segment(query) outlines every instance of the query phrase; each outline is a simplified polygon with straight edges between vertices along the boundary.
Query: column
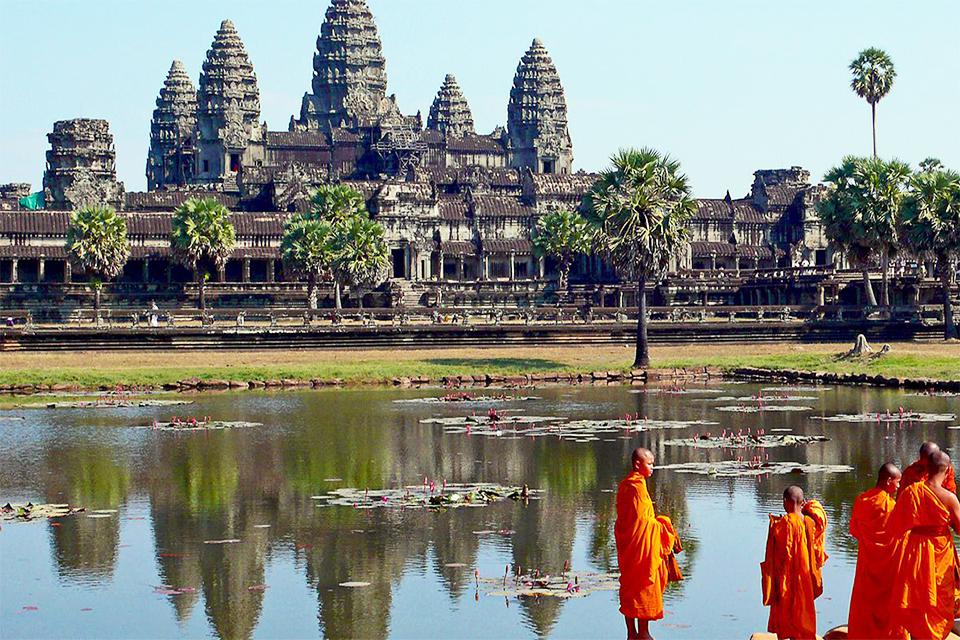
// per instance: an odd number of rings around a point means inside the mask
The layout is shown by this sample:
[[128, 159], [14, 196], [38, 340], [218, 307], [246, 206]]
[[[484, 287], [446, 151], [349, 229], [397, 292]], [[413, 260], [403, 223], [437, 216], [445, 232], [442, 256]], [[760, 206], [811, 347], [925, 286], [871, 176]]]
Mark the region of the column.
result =
[[242, 282], [246, 283], [250, 282], [250, 266], [251, 262], [250, 258], [243, 258], [242, 263]]
[[172, 281], [172, 261], [168, 257], [166, 267], [166, 281], [169, 285]]
[[19, 280], [19, 262], [18, 258], [13, 258], [11, 262], [11, 283], [16, 284]]
[[42, 283], [44, 281], [45, 271], [45, 258], [38, 258], [38, 283]]
[[64, 283], [69, 284], [72, 282], [72, 264], [70, 260], [66, 258], [64, 266]]
[[226, 281], [226, 271], [225, 264], [218, 269], [218, 280], [221, 284], [222, 283]]
[[817, 285], [817, 302], [818, 306], [825, 306], [825, 287], [822, 285]]
[[457, 257], [457, 280], [462, 283], [464, 279], [464, 257], [462, 254]]
[[710, 268], [712, 272], [716, 272], [716, 254], [711, 252], [710, 257]]
[[414, 280], [415, 258], [415, 252], [413, 247], [409, 244], [405, 246], [406, 276], [406, 280]]
[[150, 279], [149, 272], [149, 259], [145, 257], [143, 261], [142, 272], [142, 281], [145, 283], [149, 283]]
[[267, 259], [267, 274], [266, 278], [269, 283], [275, 283], [275, 261], [272, 259]]
[[481, 279], [485, 280], [489, 278], [489, 255], [484, 254], [482, 258], [482, 277]]
[[440, 281], [444, 279], [444, 254], [442, 251], [438, 251], [438, 255], [437, 270], [434, 274], [434, 280]]
[[511, 251], [509, 262], [509, 274], [511, 282], [515, 280], [515, 253]]
[[545, 258], [542, 256], [538, 258], [538, 273], [541, 280], [545, 279]]

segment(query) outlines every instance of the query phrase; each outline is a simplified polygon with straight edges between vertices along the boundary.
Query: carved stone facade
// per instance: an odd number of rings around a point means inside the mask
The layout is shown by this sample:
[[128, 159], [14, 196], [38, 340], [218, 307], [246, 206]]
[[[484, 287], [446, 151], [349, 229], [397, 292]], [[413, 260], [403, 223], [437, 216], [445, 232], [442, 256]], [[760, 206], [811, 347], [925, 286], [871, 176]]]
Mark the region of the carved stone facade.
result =
[[43, 180], [46, 208], [68, 210], [91, 204], [104, 204], [119, 207], [123, 201], [124, 187], [116, 178], [116, 156], [113, 139], [107, 120], [89, 119], [76, 119], [55, 122], [52, 132], [47, 136], [51, 146], [46, 155], [47, 165]]
[[431, 130], [437, 131], [446, 136], [461, 138], [467, 135], [475, 134], [474, 123], [470, 108], [453, 74], [448, 74], [431, 107], [426, 127]]
[[159, 94], [151, 122], [150, 143], [146, 171], [149, 191], [166, 185], [184, 186], [192, 180], [194, 173], [194, 132], [197, 122], [197, 92], [182, 63], [178, 60], [174, 60]]
[[568, 131], [567, 108], [563, 89], [554, 64], [542, 42], [536, 38], [518, 66], [508, 106], [508, 131], [510, 147], [510, 166], [529, 168], [537, 173], [553, 173], [564, 174], [572, 172], [573, 156], [572, 142]]
[[203, 183], [223, 183], [226, 188], [235, 188], [236, 174], [245, 166], [261, 165], [265, 158], [265, 125], [260, 124], [260, 102], [256, 76], [243, 44], [232, 22], [224, 19], [215, 37], [202, 68], [197, 96], [198, 104], [195, 133], [196, 155], [195, 181]]

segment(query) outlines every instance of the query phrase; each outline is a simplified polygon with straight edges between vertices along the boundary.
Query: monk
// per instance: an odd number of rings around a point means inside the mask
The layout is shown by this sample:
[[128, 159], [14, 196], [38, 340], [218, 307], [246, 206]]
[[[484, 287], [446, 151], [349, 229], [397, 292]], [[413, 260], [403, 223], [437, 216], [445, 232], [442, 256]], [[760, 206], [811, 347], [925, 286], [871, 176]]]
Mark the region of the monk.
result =
[[960, 501], [956, 495], [943, 486], [952, 466], [949, 456], [939, 451], [929, 457], [927, 480], [913, 484], [903, 489], [888, 522], [888, 530], [895, 539], [901, 539], [894, 557], [892, 580], [891, 614], [895, 637], [904, 638], [942, 640], [950, 633], [954, 621], [957, 556], [950, 528], [960, 532]]
[[[919, 458], [904, 470], [900, 487], [900, 491], [904, 490], [909, 486], [917, 482], [925, 481], [928, 477], [928, 472], [929, 462], [932, 456], [942, 450], [935, 442], [923, 442], [919, 450]], [[942, 486], [947, 490], [955, 494], [957, 493], [957, 489], [954, 466], [951, 464]]]
[[617, 492], [615, 534], [620, 576], [620, 610], [625, 619], [628, 640], [641, 640], [652, 639], [649, 630], [649, 621], [663, 619], [663, 595], [668, 582], [682, 579], [674, 554], [683, 550], [680, 539], [668, 517], [656, 515], [647, 487], [647, 479], [653, 475], [655, 459], [652, 451], [639, 447], [631, 455], [632, 470], [620, 484]]
[[894, 496], [898, 493], [902, 472], [893, 464], [887, 463], [880, 468], [876, 485], [855, 499], [849, 527], [850, 533], [858, 542], [858, 555], [848, 620], [848, 637], [852, 640], [874, 640], [888, 637], [890, 627], [889, 580], [895, 542], [888, 534], [887, 523], [896, 503]]
[[770, 516], [765, 559], [761, 565], [763, 604], [771, 606], [767, 630], [777, 635], [779, 639], [812, 640], [816, 639], [816, 615], [814, 600], [823, 593], [821, 570], [827, 558], [824, 548], [824, 537], [827, 523], [824, 509], [817, 500], [805, 501], [802, 488], [790, 485], [783, 493], [784, 516]]

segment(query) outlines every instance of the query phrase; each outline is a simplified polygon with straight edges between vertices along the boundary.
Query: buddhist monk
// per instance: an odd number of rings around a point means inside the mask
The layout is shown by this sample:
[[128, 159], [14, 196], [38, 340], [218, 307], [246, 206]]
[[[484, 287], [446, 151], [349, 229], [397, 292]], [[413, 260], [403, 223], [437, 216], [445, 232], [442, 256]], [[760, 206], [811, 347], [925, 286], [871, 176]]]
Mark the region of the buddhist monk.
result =
[[892, 622], [896, 638], [930, 639], [943, 640], [950, 632], [954, 622], [957, 558], [950, 527], [960, 532], [960, 501], [955, 494], [943, 486], [951, 468], [950, 458], [942, 452], [935, 452], [929, 458], [927, 480], [917, 482], [902, 490], [888, 522], [889, 534], [900, 541], [894, 556], [894, 571], [892, 575]]
[[823, 507], [815, 500], [805, 501], [802, 488], [790, 485], [783, 493], [784, 516], [771, 515], [764, 562], [761, 564], [763, 603], [770, 606], [768, 631], [777, 635], [779, 639], [812, 640], [816, 639], [816, 615], [814, 601], [823, 591], [821, 569], [827, 558], [824, 549], [824, 536], [827, 522]]
[[888, 534], [887, 524], [896, 502], [894, 497], [898, 491], [901, 479], [901, 471], [894, 464], [886, 463], [880, 468], [876, 485], [856, 498], [850, 522], [850, 533], [858, 542], [857, 564], [848, 620], [848, 637], [852, 640], [874, 640], [888, 637], [890, 628], [889, 581], [895, 542]]
[[[931, 457], [935, 454], [941, 452], [940, 448], [936, 443], [927, 441], [921, 445], [918, 459], [910, 465], [904, 470], [900, 487], [900, 491], [904, 490], [909, 486], [917, 482], [925, 481], [928, 477], [928, 468]], [[957, 493], [957, 488], [954, 468], [951, 464], [942, 486], [949, 491], [955, 494]]]
[[620, 611], [624, 616], [629, 640], [651, 639], [649, 621], [663, 619], [663, 595], [669, 581], [682, 580], [674, 555], [682, 550], [679, 537], [668, 517], [656, 515], [646, 482], [653, 473], [655, 460], [652, 451], [638, 447], [631, 455], [632, 470], [620, 484], [617, 492], [615, 534], [620, 575]]

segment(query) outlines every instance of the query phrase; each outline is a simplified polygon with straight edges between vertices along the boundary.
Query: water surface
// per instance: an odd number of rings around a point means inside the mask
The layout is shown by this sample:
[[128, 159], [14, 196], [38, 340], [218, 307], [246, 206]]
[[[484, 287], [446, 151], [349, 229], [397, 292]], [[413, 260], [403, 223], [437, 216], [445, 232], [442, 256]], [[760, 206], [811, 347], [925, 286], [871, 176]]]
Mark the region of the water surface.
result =
[[[64, 502], [117, 513], [5, 526], [0, 531], [0, 616], [4, 638], [289, 637], [621, 637], [622, 624], [614, 591], [568, 601], [495, 597], [475, 588], [474, 575], [500, 576], [507, 564], [556, 573], [569, 561], [575, 570], [616, 570], [614, 488], [627, 469], [629, 452], [638, 445], [653, 449], [660, 463], [732, 459], [737, 453], [663, 446], [664, 440], [710, 430], [760, 428], [829, 435], [831, 441], [802, 448], [764, 450], [774, 460], [853, 465], [853, 473], [720, 479], [658, 470], [651, 484], [658, 511], [672, 516], [687, 545], [680, 562], [688, 580], [668, 589], [665, 619], [654, 627], [657, 638], [742, 638], [766, 626], [758, 580], [768, 513], [779, 511], [782, 488], [794, 481], [825, 504], [830, 521], [824, 595], [817, 602], [820, 630], [845, 622], [857, 548], [847, 532], [852, 498], [872, 484], [876, 468], [886, 459], [908, 464], [920, 442], [929, 438], [953, 448], [960, 420], [924, 424], [820, 422], [810, 416], [908, 409], [937, 413], [960, 413], [959, 398], [910, 396], [898, 391], [851, 388], [763, 392], [815, 397], [785, 403], [812, 407], [802, 412], [726, 413], [713, 392], [673, 395], [618, 386], [524, 390], [539, 399], [506, 406], [533, 415], [605, 419], [631, 414], [652, 419], [716, 421], [719, 426], [601, 435], [591, 442], [516, 437], [507, 429], [501, 438], [445, 433], [442, 426], [419, 422], [427, 417], [486, 413], [486, 407], [396, 403], [398, 399], [442, 395], [439, 389], [362, 389], [197, 395], [188, 407], [137, 409], [0, 411], [0, 497], [3, 501]], [[376, 488], [422, 484], [424, 479], [522, 485], [545, 490], [541, 500], [439, 512], [319, 507], [311, 497], [337, 487]], [[131, 428], [170, 418], [175, 413], [264, 423], [262, 427], [186, 434]], [[724, 395], [750, 396], [771, 385], [724, 384]], [[180, 595], [156, 593], [162, 585], [196, 590]], [[338, 586], [345, 581], [370, 582], [370, 586], [352, 589]], [[204, 543], [238, 538], [236, 545]]]

